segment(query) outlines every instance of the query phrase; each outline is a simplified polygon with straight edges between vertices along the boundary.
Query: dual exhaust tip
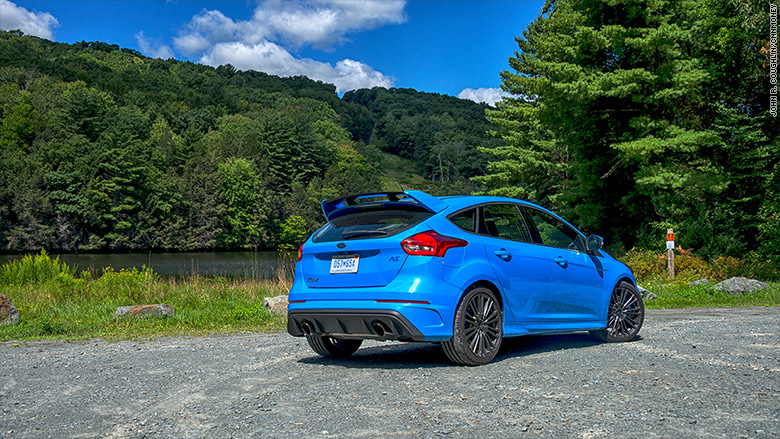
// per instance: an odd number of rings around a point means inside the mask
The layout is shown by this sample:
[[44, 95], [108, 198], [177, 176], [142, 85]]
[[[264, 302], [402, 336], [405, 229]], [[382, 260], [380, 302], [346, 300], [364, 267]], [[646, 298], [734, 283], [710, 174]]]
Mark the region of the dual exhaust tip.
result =
[[[391, 332], [390, 328], [384, 323], [380, 321], [375, 321], [371, 323], [371, 328], [376, 336], [382, 337], [386, 334]], [[303, 321], [301, 324], [301, 328], [305, 336], [309, 336], [315, 333], [315, 329], [313, 324], [308, 321]]]
[[310, 322], [306, 321], [303, 321], [301, 325], [303, 333], [307, 336], [308, 336], [312, 335], [314, 331], [313, 326]]
[[372, 329], [375, 333], [377, 336], [382, 337], [386, 334], [391, 332], [389, 328], [386, 324], [380, 321], [374, 321], [371, 325]]

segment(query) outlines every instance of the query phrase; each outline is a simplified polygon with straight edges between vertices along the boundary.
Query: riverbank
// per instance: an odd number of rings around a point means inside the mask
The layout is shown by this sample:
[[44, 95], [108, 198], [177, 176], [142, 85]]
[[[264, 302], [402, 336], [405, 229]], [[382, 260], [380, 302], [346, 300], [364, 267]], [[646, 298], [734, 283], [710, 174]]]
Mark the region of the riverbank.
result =
[[[290, 265], [281, 265], [273, 278], [230, 278], [215, 276], [164, 277], [147, 268], [115, 270], [108, 268], [98, 277], [87, 271], [78, 272], [58, 259], [44, 254], [28, 256], [0, 266], [0, 294], [8, 295], [21, 313], [21, 323], [13, 326], [0, 326], [0, 341], [47, 339], [77, 339], [104, 338], [109, 340], [178, 335], [193, 335], [250, 331], [283, 330], [286, 326], [286, 318], [269, 313], [262, 305], [263, 298], [287, 294], [294, 278]], [[657, 295], [657, 299], [646, 302], [646, 308], [670, 308], [780, 305], [780, 282], [770, 282], [767, 289], [734, 297], [705, 285], [693, 286], [685, 282], [656, 279], [641, 283]], [[161, 319], [142, 319], [114, 320], [114, 311], [120, 306], [160, 303], [172, 305], [176, 311], [174, 316]]]
[[[5, 294], [11, 299], [21, 314], [21, 322], [17, 325], [0, 327], [0, 341], [55, 338], [84, 339], [97, 337], [111, 339], [173, 335], [268, 330], [277, 330], [285, 327], [285, 318], [272, 314], [262, 306], [263, 298], [288, 293], [293, 276], [289, 269], [280, 268], [273, 279], [189, 276], [176, 278], [161, 277], [150, 269], [105, 270], [100, 277], [92, 277], [87, 271], [79, 272], [57, 259], [44, 254], [26, 257], [0, 267], [0, 294]], [[176, 311], [174, 316], [161, 319], [148, 319], [114, 320], [113, 315], [118, 306], [158, 303], [172, 305]]]

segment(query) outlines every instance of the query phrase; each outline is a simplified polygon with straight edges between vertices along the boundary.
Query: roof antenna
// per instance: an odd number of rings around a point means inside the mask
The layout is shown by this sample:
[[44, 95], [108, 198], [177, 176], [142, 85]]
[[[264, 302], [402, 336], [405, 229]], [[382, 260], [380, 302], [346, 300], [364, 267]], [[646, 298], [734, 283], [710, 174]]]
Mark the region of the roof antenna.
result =
[[400, 188], [402, 193], [403, 191], [404, 193], [404, 189], [400, 183], [395, 175], [393, 175], [393, 177]]

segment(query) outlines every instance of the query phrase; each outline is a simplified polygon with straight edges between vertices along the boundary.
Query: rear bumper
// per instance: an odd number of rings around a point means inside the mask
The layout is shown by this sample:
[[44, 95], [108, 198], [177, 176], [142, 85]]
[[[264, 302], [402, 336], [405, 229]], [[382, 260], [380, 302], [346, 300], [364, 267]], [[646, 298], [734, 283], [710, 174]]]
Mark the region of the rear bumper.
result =
[[424, 336], [410, 321], [397, 311], [392, 310], [350, 309], [301, 309], [289, 311], [287, 330], [292, 336], [317, 335], [326, 335], [342, 338], [411, 341], [425, 341]]
[[[311, 330], [313, 334], [323, 334], [337, 336], [341, 338], [438, 342], [451, 339], [453, 311], [462, 292], [457, 286], [441, 281], [441, 266], [434, 264], [425, 264], [415, 260], [416, 264], [410, 264], [408, 259], [399, 275], [387, 285], [382, 287], [353, 287], [313, 288], [306, 285], [300, 270], [301, 264], [296, 264], [296, 277], [289, 294], [288, 319], [288, 332], [295, 336], [304, 335], [302, 325], [305, 317], [311, 320]], [[373, 326], [375, 320], [384, 325], [385, 334], [379, 335]]]

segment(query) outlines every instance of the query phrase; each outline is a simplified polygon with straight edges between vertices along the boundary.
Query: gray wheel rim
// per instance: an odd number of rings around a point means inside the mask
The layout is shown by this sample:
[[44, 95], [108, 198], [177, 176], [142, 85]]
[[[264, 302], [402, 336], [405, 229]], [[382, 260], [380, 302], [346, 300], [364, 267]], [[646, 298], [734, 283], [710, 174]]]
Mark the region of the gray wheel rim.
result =
[[625, 337], [634, 335], [641, 323], [642, 314], [637, 293], [630, 289], [619, 287], [613, 293], [610, 302], [607, 329], [609, 335], [616, 337]]
[[500, 341], [500, 311], [494, 299], [488, 293], [478, 293], [471, 298], [467, 305], [465, 313], [465, 333], [466, 340], [473, 354], [479, 357], [485, 357], [490, 355]]

